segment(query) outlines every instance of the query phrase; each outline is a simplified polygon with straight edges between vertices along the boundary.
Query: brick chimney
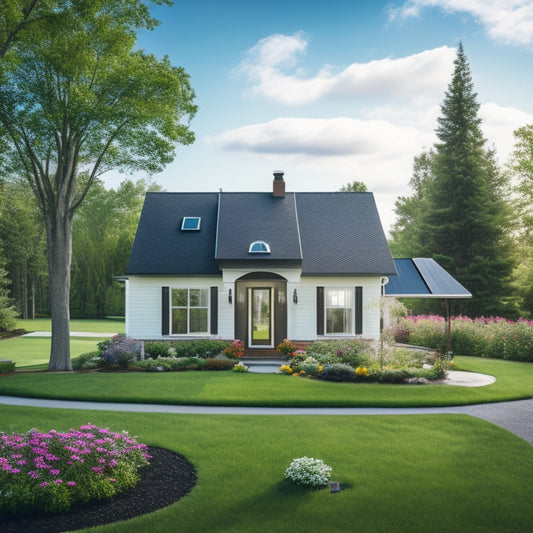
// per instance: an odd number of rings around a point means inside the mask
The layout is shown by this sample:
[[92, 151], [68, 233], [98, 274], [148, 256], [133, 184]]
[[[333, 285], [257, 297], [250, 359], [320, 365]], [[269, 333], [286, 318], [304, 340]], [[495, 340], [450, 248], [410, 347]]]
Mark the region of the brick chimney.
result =
[[284, 172], [277, 170], [272, 174], [274, 174], [273, 189], [273, 197], [285, 197], [285, 189]]

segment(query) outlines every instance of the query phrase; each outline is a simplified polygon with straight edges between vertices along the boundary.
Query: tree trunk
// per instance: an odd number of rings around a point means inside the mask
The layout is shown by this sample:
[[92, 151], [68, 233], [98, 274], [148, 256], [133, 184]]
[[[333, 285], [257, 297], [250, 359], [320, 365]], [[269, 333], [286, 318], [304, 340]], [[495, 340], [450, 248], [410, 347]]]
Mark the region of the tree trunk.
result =
[[62, 205], [57, 205], [55, 211], [46, 213], [46, 224], [48, 248], [49, 280], [51, 320], [52, 326], [52, 335], [49, 365], [49, 371], [67, 371], [72, 370], [70, 355], [70, 328], [69, 323], [70, 317], [69, 304], [70, 282], [70, 272], [72, 253], [72, 220], [66, 209]]

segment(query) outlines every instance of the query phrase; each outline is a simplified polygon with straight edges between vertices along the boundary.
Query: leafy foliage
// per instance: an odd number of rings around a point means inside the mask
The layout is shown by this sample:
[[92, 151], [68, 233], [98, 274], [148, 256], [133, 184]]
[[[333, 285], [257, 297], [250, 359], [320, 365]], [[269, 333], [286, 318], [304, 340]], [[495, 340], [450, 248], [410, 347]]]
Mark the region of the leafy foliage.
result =
[[15, 317], [16, 315], [16, 311], [8, 295], [7, 288], [9, 281], [7, 278], [7, 273], [0, 261], [0, 331], [9, 331], [14, 329], [16, 325]]
[[127, 432], [118, 433], [88, 423], [76, 430], [61, 433], [54, 430], [45, 433], [32, 429], [26, 434], [10, 434], [0, 433], [0, 513], [11, 514], [25, 514], [35, 512], [55, 513], [67, 511], [76, 502], [83, 503], [110, 498], [135, 486], [139, 479], [138, 469], [148, 464], [147, 445], [138, 443], [135, 437], [130, 437]]
[[[456, 354], [533, 362], [533, 322], [525, 320], [512, 321], [498, 317], [472, 319], [465, 316], [452, 317], [451, 336], [451, 351]], [[429, 347], [440, 351], [446, 343], [445, 323], [443, 318], [439, 316], [411, 316], [399, 321], [403, 331], [409, 330], [409, 343], [416, 345]]]
[[438, 139], [433, 150], [415, 159], [414, 179], [410, 182], [415, 192], [412, 198], [400, 198], [395, 206], [399, 219], [393, 231], [392, 251], [397, 256], [422, 256], [432, 257], [465, 286], [473, 295], [473, 299], [454, 304], [463, 314], [469, 310], [476, 314], [493, 314], [513, 310], [510, 301], [510, 276], [513, 266], [513, 245], [510, 236], [510, 210], [506, 194], [508, 183], [506, 176], [498, 170], [493, 152], [485, 148], [486, 141], [480, 129], [479, 106], [473, 85], [470, 69], [461, 43], [457, 51], [454, 73], [443, 102], [436, 132]]
[[285, 472], [285, 477], [298, 485], [306, 487], [318, 488], [326, 485], [331, 477], [332, 468], [324, 463], [322, 460], [308, 457], [302, 457], [293, 460]]
[[11, 179], [25, 179], [31, 185], [45, 219], [48, 250], [51, 318], [54, 325], [49, 370], [67, 370], [71, 368], [69, 345], [69, 298], [73, 216], [99, 174], [111, 169], [145, 171], [150, 174], [159, 171], [174, 158], [176, 144], [191, 144], [195, 138], [188, 125], [197, 109], [193, 102], [195, 96], [184, 68], [173, 67], [167, 57], [160, 60], [134, 48], [136, 29], [153, 28], [155, 24], [145, 3], [138, 0], [78, 0], [68, 3], [42, 2], [51, 17], [41, 17], [36, 24], [21, 24], [25, 15], [18, 2], [10, 1], [8, 8], [0, 12], [0, 38], [6, 43], [0, 64], [0, 144], [0, 170]]

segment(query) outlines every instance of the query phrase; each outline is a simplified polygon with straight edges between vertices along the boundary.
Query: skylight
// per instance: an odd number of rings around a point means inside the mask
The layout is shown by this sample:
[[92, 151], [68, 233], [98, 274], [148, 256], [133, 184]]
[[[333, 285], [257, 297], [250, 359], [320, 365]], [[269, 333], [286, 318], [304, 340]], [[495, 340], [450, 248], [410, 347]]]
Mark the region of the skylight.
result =
[[269, 244], [268, 244], [263, 241], [255, 241], [250, 244], [249, 251], [249, 253], [262, 253], [266, 254], [271, 253], [270, 247]]
[[181, 228], [181, 230], [186, 231], [198, 231], [200, 228], [201, 221], [201, 217], [183, 217]]

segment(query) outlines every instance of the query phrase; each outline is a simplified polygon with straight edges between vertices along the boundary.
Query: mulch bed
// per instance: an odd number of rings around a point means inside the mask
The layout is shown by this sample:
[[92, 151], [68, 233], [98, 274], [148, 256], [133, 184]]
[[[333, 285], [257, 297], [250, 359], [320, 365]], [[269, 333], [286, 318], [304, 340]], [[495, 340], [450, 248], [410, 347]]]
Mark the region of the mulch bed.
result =
[[73, 506], [68, 512], [57, 515], [38, 514], [13, 517], [0, 517], [0, 532], [5, 533], [57, 533], [102, 525], [125, 520], [161, 509], [175, 502], [190, 492], [196, 483], [196, 472], [194, 467], [184, 456], [159, 447], [149, 447], [148, 452], [152, 457], [149, 465], [140, 471], [141, 479], [133, 490], [107, 501]]

